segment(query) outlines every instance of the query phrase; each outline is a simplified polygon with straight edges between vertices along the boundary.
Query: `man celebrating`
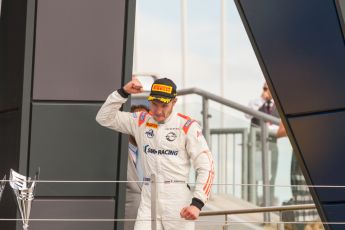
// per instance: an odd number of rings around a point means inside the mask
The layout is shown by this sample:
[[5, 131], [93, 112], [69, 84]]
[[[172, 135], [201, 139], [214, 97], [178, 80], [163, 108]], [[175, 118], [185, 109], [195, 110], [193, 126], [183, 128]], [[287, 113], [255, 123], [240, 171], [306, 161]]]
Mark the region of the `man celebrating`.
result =
[[[149, 180], [150, 175], [155, 174], [158, 182], [157, 190], [157, 217], [162, 220], [158, 222], [158, 229], [168, 230], [173, 229], [186, 230], [194, 229], [194, 222], [188, 221], [182, 221], [181, 217], [187, 220], [194, 220], [198, 218], [201, 210], [209, 196], [214, 175], [213, 159], [200, 127], [197, 122], [189, 117], [172, 111], [177, 101], [176, 94], [176, 86], [172, 80], [164, 78], [155, 80], [151, 87], [151, 92], [148, 98], [150, 102], [150, 112], [131, 113], [119, 111], [120, 108], [130, 94], [141, 93], [143, 89], [141, 84], [138, 80], [134, 79], [128, 83], [122, 88], [112, 93], [103, 105], [97, 115], [96, 119], [101, 125], [135, 137], [140, 149], [142, 163], [144, 171], [145, 180]], [[147, 182], [142, 188], [141, 201], [134, 230], [144, 230], [151, 229], [151, 215], [151, 196], [150, 187]], [[189, 174], [191, 161], [197, 174], [195, 190], [192, 195], [186, 184]]]

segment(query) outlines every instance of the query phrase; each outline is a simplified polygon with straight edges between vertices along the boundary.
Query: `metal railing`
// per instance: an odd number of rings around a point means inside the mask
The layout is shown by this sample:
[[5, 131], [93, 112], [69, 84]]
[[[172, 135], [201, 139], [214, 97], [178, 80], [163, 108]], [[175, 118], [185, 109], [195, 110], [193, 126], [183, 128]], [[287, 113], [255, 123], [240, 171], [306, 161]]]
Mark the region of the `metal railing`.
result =
[[[277, 118], [270, 115], [247, 107], [240, 104], [201, 89], [197, 88], [188, 88], [177, 91], [177, 96], [183, 96], [192, 94], [196, 94], [202, 97], [202, 113], [203, 133], [207, 142], [210, 143], [209, 112], [209, 100], [211, 100], [231, 108], [252, 116], [256, 118], [260, 121], [261, 138], [262, 158], [262, 166], [263, 184], [269, 184], [269, 169], [268, 165], [269, 161], [268, 156], [268, 134], [269, 136], [268, 128], [265, 122], [269, 122], [273, 124], [279, 125], [280, 119]], [[269, 206], [270, 199], [270, 187], [263, 187], [263, 203], [265, 207]], [[269, 212], [264, 214], [265, 221], [269, 221], [270, 217]]]
[[[311, 223], [311, 221], [287, 222], [283, 222], [283, 212], [288, 211], [312, 209], [316, 208], [314, 204], [307, 204], [303, 205], [296, 205], [278, 206], [241, 209], [210, 211], [200, 211], [200, 217], [215, 216], [224, 216], [224, 220], [218, 221], [207, 220], [207, 221], [221, 225], [224, 230], [231, 228], [231, 225], [247, 223], [258, 224], [276, 224], [278, 230], [283, 230], [285, 223], [301, 224], [306, 223]], [[180, 221], [184, 222], [187, 221], [180, 218], [172, 217], [171, 219], [158, 216], [158, 198], [157, 194], [159, 190], [158, 184], [165, 184], [166, 182], [157, 180], [157, 175], [152, 174], [149, 182], [145, 180], [146, 181], [74, 181], [40, 180], [34, 180], [31, 182], [38, 183], [98, 183], [98, 184], [107, 183], [150, 183], [151, 199], [151, 217], [143, 219], [125, 219], [103, 218], [59, 218], [37, 218], [31, 219], [29, 216], [30, 212], [27, 212], [25, 217], [19, 218], [0, 218], [0, 221], [26, 221], [25, 224], [24, 229], [28, 229], [29, 221], [44, 222], [106, 222], [129, 221], [147, 221], [151, 222], [151, 229], [156, 230], [160, 221], [172, 221], [176, 222]], [[256, 213], [267, 213], [270, 212], [279, 212], [279, 221], [274, 221], [270, 222], [264, 221], [235, 221], [230, 219], [229, 215], [249, 214]], [[20, 176], [12, 177], [8, 180], [4, 177], [0, 182], [3, 186], [7, 182], [14, 184], [19, 182], [17, 181], [23, 178], [16, 179]], [[29, 207], [27, 203], [18, 202], [16, 206], [25, 207]], [[345, 187], [343, 186], [315, 185], [318, 187]], [[343, 222], [332, 222], [331, 224], [345, 225]], [[326, 223], [315, 220], [313, 223], [318, 222], [324, 224], [330, 224], [330, 222]], [[202, 220], [197, 220], [194, 222], [205, 222]], [[148, 187], [148, 184], [143, 185]], [[33, 201], [34, 197], [33, 196], [31, 201]], [[24, 209], [27, 211], [30, 209]], [[33, 190], [31, 194], [33, 195]]]
[[[178, 90], [176, 95], [181, 96], [195, 94], [202, 97], [202, 116], [203, 134], [206, 140], [210, 145], [211, 141], [211, 134], [224, 134], [230, 131], [229, 130], [223, 129], [214, 130], [210, 129], [209, 122], [210, 117], [209, 110], [209, 101], [211, 100], [220, 104], [244, 113], [256, 118], [260, 121], [260, 126], [258, 127], [260, 135], [261, 148], [262, 154], [262, 175], [264, 185], [269, 185], [269, 163], [268, 144], [269, 132], [266, 123], [269, 122], [273, 124], [279, 125], [280, 119], [265, 113], [252, 109], [240, 104], [221, 97], [217, 95], [198, 88], [188, 88], [186, 89]], [[263, 203], [265, 207], [269, 207], [270, 197], [270, 186], [263, 186]], [[242, 197], [248, 197], [249, 201], [256, 200], [254, 188], [245, 188], [242, 192]], [[243, 177], [242, 182], [244, 184], [248, 183], [253, 184], [253, 175], [248, 175]], [[243, 175], [251, 173], [247, 170], [252, 166], [250, 165], [243, 165], [242, 171]], [[141, 95], [133, 95], [133, 99], [145, 98], [149, 95], [147, 91]], [[260, 211], [260, 212], [264, 213], [264, 221], [269, 223], [270, 219], [269, 213]], [[248, 138], [247, 135], [242, 134], [245, 139], [243, 143], [243, 148], [247, 148], [249, 146], [245, 146], [245, 142]], [[247, 149], [242, 157], [247, 157], [254, 154], [249, 154]], [[263, 207], [256, 210], [264, 209]], [[254, 131], [252, 134], [256, 135]], [[252, 142], [251, 145], [255, 145]]]
[[[276, 223], [278, 230], [284, 230], [284, 223], [282, 220], [282, 213], [285, 211], [303, 210], [310, 209], [314, 209], [316, 208], [315, 204], [307, 204], [303, 205], [295, 205], [279, 206], [265, 207], [246, 209], [231, 210], [211, 211], [204, 211], [200, 212], [200, 216], [220, 216], [224, 215], [224, 223], [223, 228], [224, 230], [228, 229], [230, 222], [228, 218], [228, 215], [259, 213], [279, 212], [279, 222]], [[157, 216], [157, 186], [159, 182], [157, 179], [155, 174], [152, 174], [150, 179], [151, 187], [151, 229], [156, 230], [159, 219]], [[272, 224], [272, 222], [265, 220], [265, 214], [264, 216], [264, 223], [268, 223], [268, 222]]]
[[[263, 122], [270, 122], [273, 124], [279, 125], [280, 121], [281, 120], [277, 118], [268, 114], [249, 108], [240, 104], [211, 93], [201, 89], [197, 88], [188, 88], [186, 89], [178, 90], [177, 93], [178, 96], [190, 95], [191, 94], [196, 94], [202, 97], [202, 103], [203, 124], [204, 134], [207, 141], [209, 141], [209, 121], [208, 123], [209, 116], [208, 111], [209, 113], [209, 100], [211, 100], [219, 103], [226, 106], [257, 118], [258, 119]], [[262, 129], [268, 129], [266, 128], [268, 127], [264, 128]]]
[[228, 227], [231, 222], [229, 222], [228, 215], [245, 214], [257, 213], [261, 213], [278, 212], [279, 214], [279, 222], [277, 222], [277, 230], [284, 230], [284, 223], [282, 220], [282, 213], [285, 211], [305, 210], [310, 209], [314, 209], [316, 208], [315, 204], [307, 204], [303, 205], [296, 205], [280, 206], [264, 207], [248, 209], [233, 210], [211, 211], [202, 211], [199, 216], [217, 216], [224, 215], [224, 223], [223, 228], [224, 230]]
[[[248, 164], [248, 128], [219, 128], [215, 129], [211, 128], [210, 131], [210, 142], [208, 143], [212, 153], [215, 148], [222, 149], [222, 151], [218, 151], [218, 155], [215, 160], [217, 163], [217, 169], [218, 181], [227, 184], [231, 183], [230, 182], [228, 175], [232, 169], [232, 173], [231, 184], [237, 184], [236, 180], [236, 168], [241, 166], [240, 173], [240, 181], [237, 180], [240, 183], [245, 184], [249, 184], [254, 182], [248, 180], [248, 175], [249, 171]], [[240, 191], [241, 195], [238, 196], [243, 199], [248, 200], [248, 189], [245, 185], [245, 187], [240, 187]], [[223, 192], [228, 195], [228, 187], [226, 186], [221, 189], [217, 188], [217, 192]], [[237, 144], [241, 146], [240, 153], [237, 155], [236, 146]], [[232, 158], [232, 167], [229, 167], [227, 163], [229, 158]], [[242, 159], [241, 164], [235, 164], [238, 158]], [[235, 185], [232, 189], [232, 194], [236, 196]], [[241, 143], [237, 143], [239, 139]], [[217, 142], [215, 147], [215, 142]]]

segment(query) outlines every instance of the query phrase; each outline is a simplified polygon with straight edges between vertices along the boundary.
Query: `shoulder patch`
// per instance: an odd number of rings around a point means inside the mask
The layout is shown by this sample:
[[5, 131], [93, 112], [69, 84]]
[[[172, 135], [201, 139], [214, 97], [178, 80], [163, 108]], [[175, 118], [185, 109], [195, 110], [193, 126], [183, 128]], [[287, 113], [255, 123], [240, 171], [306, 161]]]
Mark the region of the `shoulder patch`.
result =
[[177, 114], [177, 115], [187, 120], [190, 120], [191, 118], [187, 116], [180, 113]]
[[146, 127], [149, 127], [157, 129], [158, 127], [158, 125], [154, 123], [147, 122], [146, 125]]
[[182, 128], [185, 134], [187, 134], [189, 129], [193, 123], [194, 122], [196, 121], [194, 120], [191, 119], [187, 120], [187, 121], [183, 126], [183, 128]]
[[141, 112], [139, 116], [138, 123], [139, 128], [144, 122], [147, 115], [147, 112]]

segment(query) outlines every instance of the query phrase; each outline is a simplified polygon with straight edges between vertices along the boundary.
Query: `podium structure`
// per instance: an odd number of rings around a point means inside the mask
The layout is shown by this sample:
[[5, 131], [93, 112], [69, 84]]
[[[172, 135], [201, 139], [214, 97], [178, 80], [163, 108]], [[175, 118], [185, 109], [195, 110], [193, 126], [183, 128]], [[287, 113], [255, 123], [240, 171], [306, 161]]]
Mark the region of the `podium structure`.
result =
[[[134, 34], [135, 0], [1, 0], [0, 27], [0, 175], [8, 174], [11, 168], [26, 176], [33, 175], [39, 166], [41, 172], [39, 180], [66, 181], [107, 181], [126, 180], [126, 167], [128, 146], [126, 137], [98, 125], [95, 119], [96, 113], [108, 95], [131, 79]], [[125, 184], [105, 183], [38, 183], [35, 190], [35, 198], [31, 210], [31, 218], [46, 219], [104, 219], [123, 218], [123, 213], [125, 198]], [[97, 229], [112, 230], [121, 228], [121, 223], [113, 222], [35, 222], [30, 223], [31, 229]], [[18, 215], [15, 198], [10, 190], [10, 186], [6, 186], [0, 205], [0, 218], [16, 218]], [[0, 229], [21, 229], [21, 223], [0, 220]]]
[[[309, 185], [328, 185], [324, 187], [309, 187], [323, 222], [344, 223], [345, 201], [345, 171], [344, 167], [345, 157], [344, 153], [345, 143], [342, 138], [345, 134], [345, 95], [344, 91], [345, 79], [345, 27], [344, 23], [345, 9], [345, 0], [317, 0], [309, 1], [287, 0], [262, 0], [258, 1], [246, 0], [235, 0], [242, 19], [244, 23], [262, 70], [269, 85], [283, 122], [286, 128], [295, 153], [298, 159], [304, 175]], [[326, 229], [345, 229], [343, 224], [324, 225]]]

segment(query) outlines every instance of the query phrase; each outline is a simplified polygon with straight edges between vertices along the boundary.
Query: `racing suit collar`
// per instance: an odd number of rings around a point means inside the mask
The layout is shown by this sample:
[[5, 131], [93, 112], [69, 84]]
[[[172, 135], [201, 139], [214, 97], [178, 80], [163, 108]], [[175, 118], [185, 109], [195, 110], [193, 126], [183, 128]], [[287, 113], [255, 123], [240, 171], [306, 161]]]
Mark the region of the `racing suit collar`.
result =
[[159, 124], [165, 124], [169, 122], [175, 114], [175, 109], [173, 109], [171, 113], [165, 120], [161, 122], [156, 122]]

